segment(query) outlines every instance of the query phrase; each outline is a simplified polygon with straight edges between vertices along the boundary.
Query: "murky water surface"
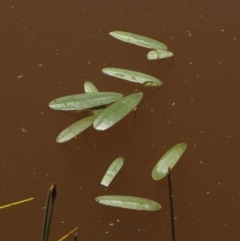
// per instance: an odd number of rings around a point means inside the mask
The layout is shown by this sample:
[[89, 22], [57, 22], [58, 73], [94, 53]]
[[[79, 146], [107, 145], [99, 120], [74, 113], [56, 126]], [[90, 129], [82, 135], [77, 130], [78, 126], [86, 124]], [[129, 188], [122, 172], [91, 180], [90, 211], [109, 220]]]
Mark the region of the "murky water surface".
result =
[[[0, 94], [1, 137], [0, 206], [30, 197], [35, 197], [35, 201], [1, 210], [0, 227], [0, 239], [5, 241], [22, 240], [40, 240], [45, 202], [48, 184], [53, 181], [57, 183], [59, 191], [55, 206], [50, 240], [57, 240], [75, 227], [79, 225], [79, 240], [171, 240], [171, 231], [167, 178], [155, 183], [151, 178], [151, 169], [167, 149], [180, 142], [186, 142], [189, 148], [172, 172], [176, 235], [176, 240], [216, 240], [220, 241], [239, 240], [240, 203], [239, 148], [240, 115], [239, 74], [240, 18], [238, 1], [112, 1], [45, 1], [13, 0], [0, 2], [1, 29]], [[70, 124], [77, 120], [77, 116], [51, 110], [48, 106], [49, 101], [62, 96], [83, 93], [83, 85], [85, 81], [92, 81], [100, 91], [116, 91], [125, 95], [140, 91], [144, 93], [144, 98], [150, 95], [138, 108], [136, 114], [132, 113], [106, 132], [98, 132], [91, 128], [64, 145], [57, 144], [55, 140], [57, 135]], [[146, 60], [147, 49], [121, 42], [110, 36], [109, 31], [120, 30], [145, 35], [165, 43], [174, 54], [174, 64], [170, 67], [173, 59], [167, 59], [160, 62]], [[103, 206], [95, 202], [95, 197], [107, 194], [133, 195], [152, 199], [162, 204], [162, 210], [156, 213], [133, 211]], [[105, 67], [119, 67], [151, 74], [164, 82], [163, 86], [153, 94], [156, 87], [148, 88], [104, 75], [100, 70]], [[125, 157], [125, 164], [117, 177], [107, 189], [101, 186], [100, 181], [110, 163], [119, 156]]]

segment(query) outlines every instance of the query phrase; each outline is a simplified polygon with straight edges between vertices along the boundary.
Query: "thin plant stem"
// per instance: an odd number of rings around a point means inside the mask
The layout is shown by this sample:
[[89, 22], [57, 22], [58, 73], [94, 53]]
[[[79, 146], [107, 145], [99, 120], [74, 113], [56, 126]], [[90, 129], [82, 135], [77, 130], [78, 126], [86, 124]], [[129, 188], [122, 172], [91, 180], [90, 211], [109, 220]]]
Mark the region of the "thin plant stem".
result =
[[78, 232], [77, 234], [77, 231], [74, 235], [74, 237], [73, 241], [77, 241]]
[[44, 219], [42, 235], [42, 241], [48, 241], [49, 234], [50, 230], [51, 222], [53, 211], [54, 203], [57, 193], [57, 191], [56, 184], [51, 183], [49, 186], [47, 198], [45, 214]]
[[161, 62], [162, 60], [161, 58], [156, 65], [151, 73], [151, 75], [153, 75], [155, 71]]
[[46, 241], [48, 241], [48, 240], [50, 229], [52, 217], [54, 206], [55, 200], [57, 193], [57, 191], [56, 184], [51, 183], [49, 188], [50, 194], [50, 206], [48, 216], [48, 220], [46, 228]]
[[175, 241], [175, 233], [174, 220], [174, 216], [173, 201], [172, 191], [171, 176], [171, 169], [169, 166], [168, 173], [168, 182], [169, 192], [170, 208], [171, 221], [172, 237], [172, 241]]
[[137, 107], [138, 108], [150, 97], [154, 94], [159, 90], [161, 90], [159, 89], [163, 86], [160, 86], [158, 87], [151, 93], [142, 100]]
[[77, 236], [77, 232], [79, 229], [79, 227], [77, 227], [75, 228], [65, 235], [60, 239], [57, 241], [63, 241], [65, 239], [70, 235], [74, 233], [74, 236]]
[[19, 201], [12, 203], [6, 205], [0, 206], [0, 209], [8, 208], [9, 207], [20, 204], [30, 201], [34, 200], [34, 197], [33, 197], [31, 198], [30, 198]]
[[50, 190], [48, 190], [47, 197], [46, 205], [45, 210], [44, 219], [43, 224], [42, 237], [41, 241], [45, 241], [46, 239], [45, 240], [46, 232], [46, 228], [48, 216], [50, 200]]
[[167, 68], [160, 72], [161, 73], [162, 73], [168, 70], [174, 63], [174, 57], [173, 55], [172, 62]]

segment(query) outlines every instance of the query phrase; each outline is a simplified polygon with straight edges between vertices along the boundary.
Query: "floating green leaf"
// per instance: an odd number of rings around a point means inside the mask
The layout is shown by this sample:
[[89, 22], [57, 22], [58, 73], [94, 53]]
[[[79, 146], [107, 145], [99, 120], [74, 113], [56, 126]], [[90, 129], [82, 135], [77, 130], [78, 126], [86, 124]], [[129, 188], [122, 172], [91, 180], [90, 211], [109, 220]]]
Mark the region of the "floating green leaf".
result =
[[[84, 88], [86, 93], [94, 93], [98, 92], [98, 90], [93, 83], [92, 83], [88, 81], [87, 80], [84, 84]], [[94, 115], [96, 116], [100, 114], [105, 108], [105, 105], [100, 106], [91, 108]]]
[[101, 185], [107, 186], [108, 187], [111, 182], [117, 174], [122, 167], [124, 163], [124, 159], [121, 157], [119, 157], [113, 161], [106, 172], [101, 182]]
[[111, 105], [98, 115], [93, 125], [96, 130], [105, 130], [109, 128], [115, 124], [127, 115], [130, 111], [134, 109], [140, 101], [142, 97], [142, 93], [135, 93], [127, 96], [118, 101]]
[[94, 199], [98, 202], [98, 203], [110, 206], [118, 207], [123, 208], [136, 210], [151, 211], [156, 211], [161, 209], [161, 205], [158, 203], [152, 200], [144, 198], [139, 197], [125, 196], [111, 195], [107, 195], [105, 196], [100, 196]]
[[107, 74], [111, 76], [115, 77], [129, 81], [142, 84], [147, 83], [151, 83], [151, 86], [161, 86], [162, 84], [162, 82], [158, 79], [152, 76], [142, 73], [134, 71], [124, 69], [116, 68], [106, 68], [102, 69], [103, 73]]
[[98, 92], [96, 93], [90, 93], [78, 94], [69, 96], [65, 96], [54, 100], [49, 103], [49, 107], [56, 110], [78, 110], [83, 109], [90, 108], [107, 104], [114, 102], [122, 98], [124, 96], [123, 95], [119, 93], [109, 92]]
[[87, 117], [82, 119], [74, 123], [61, 132], [56, 139], [56, 140], [58, 143], [62, 143], [66, 142], [71, 139], [73, 138], [82, 132], [86, 129], [91, 126], [96, 118], [96, 116], [89, 116]]
[[[146, 82], [144, 85], [144, 87], [145, 87], [158, 86], [153, 82]], [[157, 85], [160, 87], [162, 85], [162, 81], [160, 85]]]
[[167, 50], [167, 46], [164, 44], [160, 42], [150, 38], [143, 36], [131, 33], [119, 31], [114, 31], [109, 33], [112, 36], [122, 41], [126, 42], [140, 46], [148, 48], [156, 49]]
[[187, 144], [183, 143], [180, 143], [174, 146], [165, 153], [157, 163], [153, 169], [152, 172], [152, 178], [155, 180], [159, 180], [166, 176], [168, 174], [169, 168], [172, 169], [181, 157], [185, 151], [187, 147]]
[[152, 60], [157, 59], [161, 59], [171, 57], [173, 56], [173, 53], [169, 51], [161, 50], [154, 50], [150, 51], [147, 55], [147, 59]]
[[87, 80], [84, 84], [84, 89], [86, 93], [94, 93], [98, 92], [98, 90], [92, 82], [88, 81]]

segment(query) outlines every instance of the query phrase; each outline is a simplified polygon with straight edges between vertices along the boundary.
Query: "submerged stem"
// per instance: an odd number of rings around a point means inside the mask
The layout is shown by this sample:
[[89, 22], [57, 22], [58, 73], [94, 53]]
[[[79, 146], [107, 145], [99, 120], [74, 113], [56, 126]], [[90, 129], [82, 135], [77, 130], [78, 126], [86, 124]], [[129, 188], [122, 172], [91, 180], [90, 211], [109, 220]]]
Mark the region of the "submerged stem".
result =
[[57, 189], [56, 184], [52, 183], [49, 186], [47, 197], [46, 208], [45, 212], [43, 225], [42, 238], [41, 240], [43, 241], [47, 241], [48, 240], [50, 228], [52, 216], [53, 211], [54, 203], [57, 193]]
[[77, 234], [77, 231], [74, 235], [74, 237], [73, 241], [77, 241], [78, 232]]
[[171, 221], [172, 237], [172, 241], [175, 241], [175, 234], [174, 219], [173, 201], [172, 195], [172, 191], [171, 176], [171, 169], [169, 166], [168, 173], [168, 182], [169, 192], [170, 208]]
[[49, 205], [50, 201], [50, 191], [48, 190], [46, 205], [45, 210], [44, 219], [43, 224], [42, 237], [41, 241], [45, 241], [46, 240], [45, 236], [46, 238], [46, 228], [48, 216]]

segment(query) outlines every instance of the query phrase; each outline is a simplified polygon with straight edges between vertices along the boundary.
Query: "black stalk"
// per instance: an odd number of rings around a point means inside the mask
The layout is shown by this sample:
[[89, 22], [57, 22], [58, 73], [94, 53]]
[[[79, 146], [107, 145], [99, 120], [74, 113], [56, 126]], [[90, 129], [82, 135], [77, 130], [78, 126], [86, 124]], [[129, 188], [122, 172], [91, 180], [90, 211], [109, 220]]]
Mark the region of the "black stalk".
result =
[[54, 203], [57, 193], [57, 189], [56, 184], [52, 183], [49, 186], [47, 198], [45, 214], [43, 226], [42, 237], [42, 241], [47, 241], [49, 236], [50, 229], [52, 216], [53, 212]]
[[171, 176], [171, 169], [169, 166], [168, 173], [168, 183], [169, 191], [170, 207], [171, 222], [172, 236], [172, 241], [175, 241], [175, 233], [174, 220], [174, 216], [173, 201], [172, 191]]

